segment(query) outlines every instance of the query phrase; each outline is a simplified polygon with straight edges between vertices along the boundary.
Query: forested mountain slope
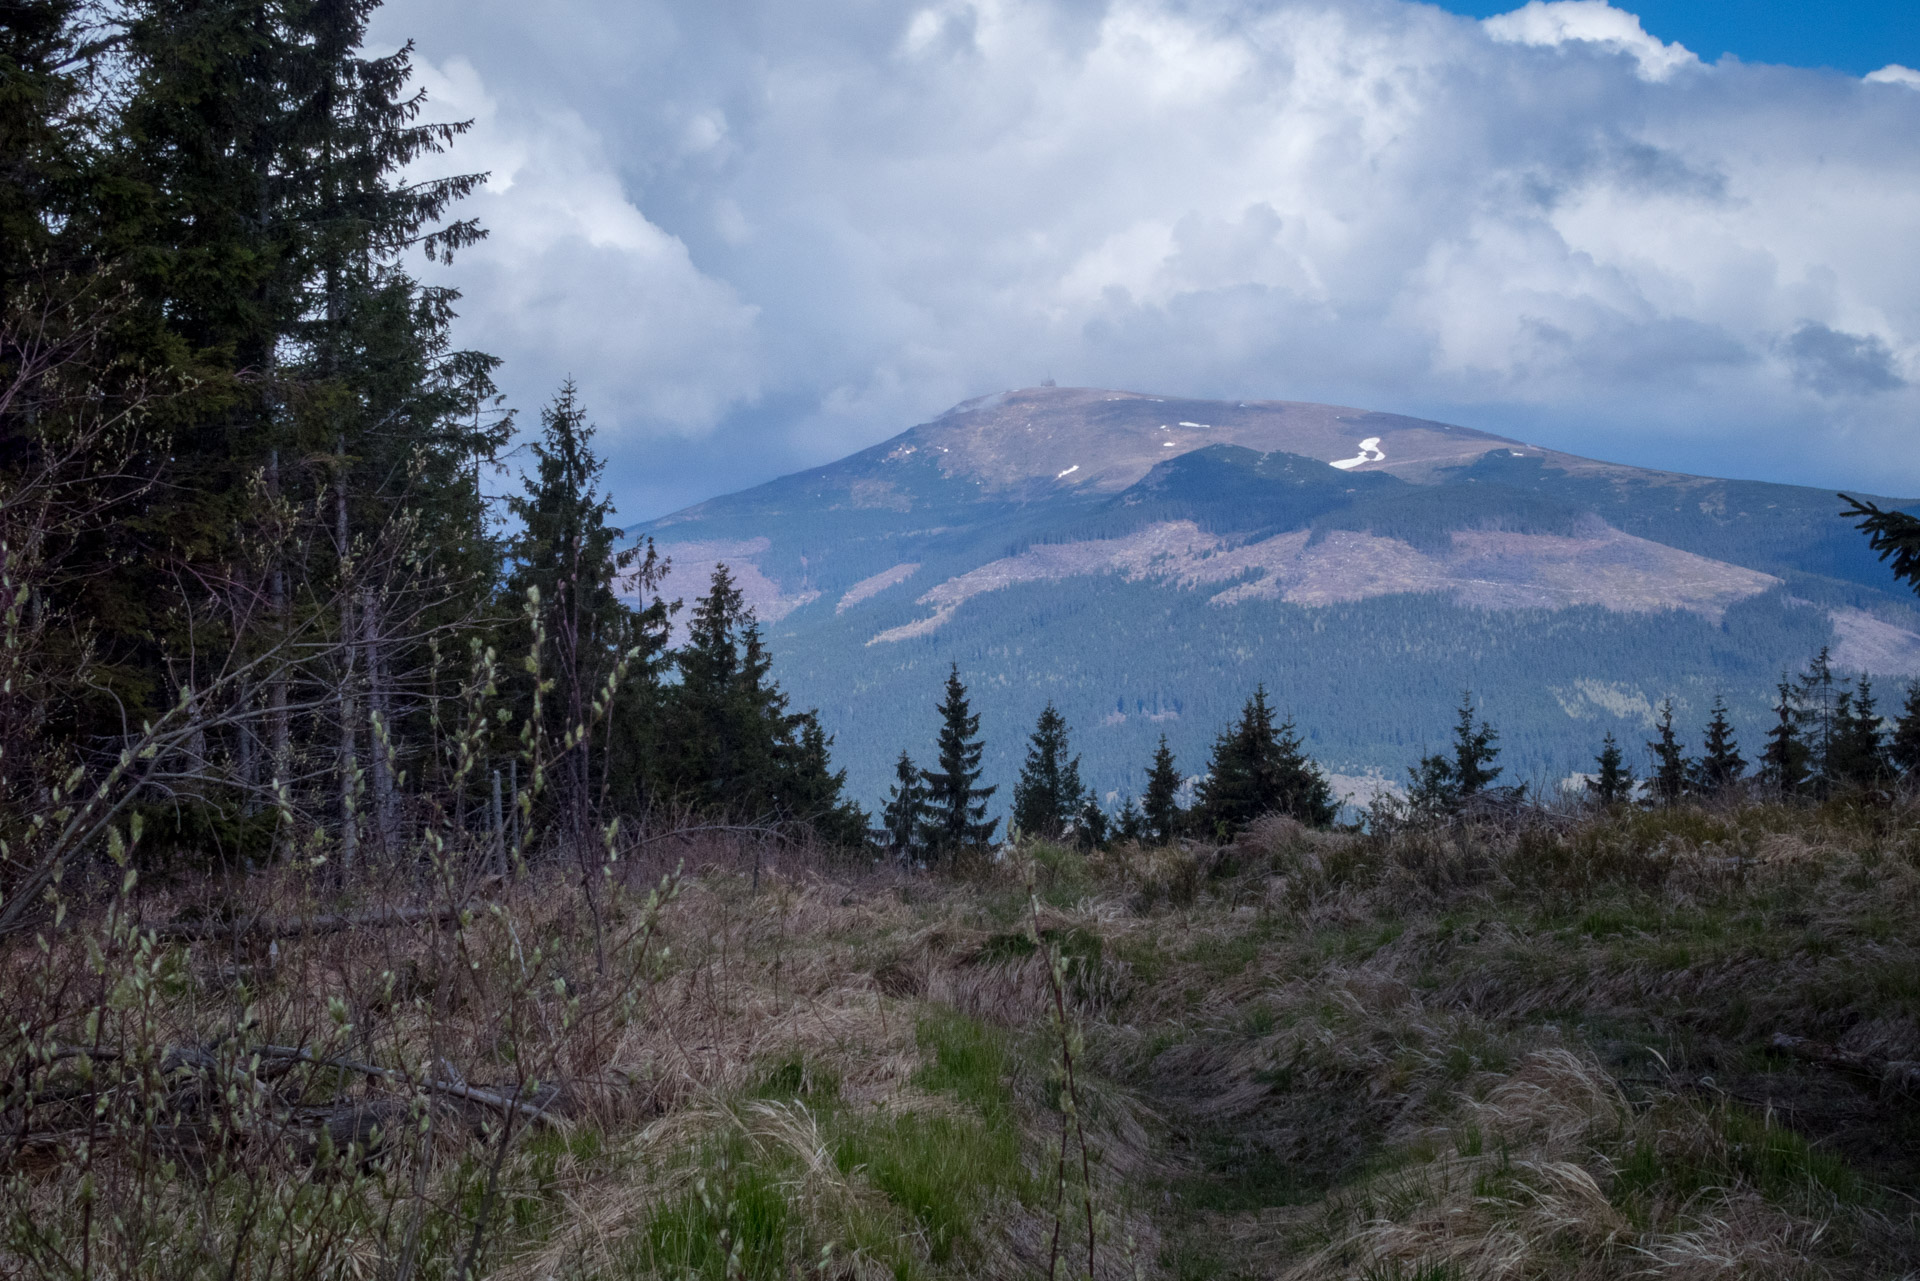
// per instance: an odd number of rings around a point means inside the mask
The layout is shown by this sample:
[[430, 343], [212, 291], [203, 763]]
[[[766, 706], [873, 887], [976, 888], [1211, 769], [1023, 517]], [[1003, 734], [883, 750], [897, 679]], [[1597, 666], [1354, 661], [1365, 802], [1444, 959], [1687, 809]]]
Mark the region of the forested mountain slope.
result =
[[1462, 688], [1470, 686], [1502, 733], [1512, 775], [1549, 780], [1587, 767], [1603, 732], [1637, 743], [1668, 696], [1683, 727], [1699, 723], [1718, 694], [1756, 743], [1774, 681], [1827, 644], [1842, 668], [1886, 678], [1920, 674], [1920, 617], [1823, 489], [1672, 474], [1591, 460], [1456, 426], [1349, 408], [1299, 403], [1193, 401], [1095, 389], [1032, 388], [979, 399], [851, 457], [633, 527], [674, 562], [667, 592], [692, 598], [717, 560], [733, 568], [768, 629], [780, 676], [834, 734], [855, 795], [872, 799], [901, 748], [922, 757], [933, 732], [932, 703], [950, 660], [975, 684], [989, 744], [988, 780], [1010, 784], [1029, 727], [1048, 698], [1065, 711], [1098, 791], [1129, 794], [1161, 732], [1190, 772], [1200, 770], [1207, 744], [1259, 681], [1296, 718], [1317, 757], [1342, 776], [1391, 775], [1443, 736]]

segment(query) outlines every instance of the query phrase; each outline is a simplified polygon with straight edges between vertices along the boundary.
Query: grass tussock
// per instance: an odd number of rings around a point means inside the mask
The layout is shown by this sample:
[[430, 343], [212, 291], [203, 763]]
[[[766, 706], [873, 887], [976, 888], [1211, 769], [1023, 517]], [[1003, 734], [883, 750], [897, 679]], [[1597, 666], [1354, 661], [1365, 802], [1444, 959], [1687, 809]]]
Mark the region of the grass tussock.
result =
[[1267, 820], [1229, 847], [1030, 848], [959, 878], [910, 877], [707, 837], [692, 872], [659, 884], [677, 848], [584, 882], [577, 872], [474, 885], [459, 918], [254, 941], [154, 926], [424, 902], [418, 881], [342, 889], [290, 872], [100, 890], [65, 928], [7, 948], [3, 1268], [27, 1276], [962, 1277], [1367, 1278], [1887, 1277], [1919, 1272], [1920, 839], [1908, 810], [1841, 807], [1647, 811], [1512, 826], [1356, 835]]

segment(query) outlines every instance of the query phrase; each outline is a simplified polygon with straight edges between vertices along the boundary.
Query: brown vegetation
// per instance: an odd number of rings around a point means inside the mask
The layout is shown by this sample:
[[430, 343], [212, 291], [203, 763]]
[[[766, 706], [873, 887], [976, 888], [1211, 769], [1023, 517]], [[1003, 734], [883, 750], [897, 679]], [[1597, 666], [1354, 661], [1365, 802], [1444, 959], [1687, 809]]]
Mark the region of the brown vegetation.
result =
[[301, 870], [173, 878], [117, 872], [4, 953], [4, 1270], [11, 1276], [1075, 1276], [1432, 1278], [1896, 1276], [1920, 1268], [1914, 1062], [1920, 1059], [1920, 836], [1911, 807], [1816, 810], [1743, 806], [1353, 836], [1267, 819], [1227, 848], [1138, 847], [1087, 855], [1039, 844], [951, 880], [912, 876], [731, 830], [617, 834], [584, 884], [578, 863], [502, 882], [463, 873], [465, 854], [343, 888]]

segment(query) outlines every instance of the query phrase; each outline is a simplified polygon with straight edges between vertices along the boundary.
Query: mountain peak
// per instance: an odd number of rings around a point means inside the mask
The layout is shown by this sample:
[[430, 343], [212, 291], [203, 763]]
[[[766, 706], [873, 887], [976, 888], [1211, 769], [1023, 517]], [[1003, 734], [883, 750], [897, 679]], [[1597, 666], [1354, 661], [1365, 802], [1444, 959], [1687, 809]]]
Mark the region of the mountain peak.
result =
[[1315, 458], [1346, 471], [1386, 471], [1419, 482], [1442, 468], [1466, 465], [1493, 449], [1504, 447], [1518, 455], [1548, 457], [1552, 453], [1483, 431], [1346, 406], [1286, 401], [1226, 401], [1179, 398], [1100, 388], [1028, 387], [969, 400], [891, 442], [885, 457], [898, 463], [925, 449], [949, 477], [974, 481], [993, 493], [1057, 484], [1093, 493], [1116, 493], [1141, 480], [1156, 464], [1194, 450], [1222, 444]]

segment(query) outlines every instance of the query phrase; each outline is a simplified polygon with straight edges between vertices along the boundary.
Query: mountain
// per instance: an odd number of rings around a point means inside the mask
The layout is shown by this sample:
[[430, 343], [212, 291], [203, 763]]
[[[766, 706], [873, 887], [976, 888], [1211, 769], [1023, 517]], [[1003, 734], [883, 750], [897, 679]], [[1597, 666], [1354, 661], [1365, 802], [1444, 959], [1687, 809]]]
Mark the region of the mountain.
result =
[[929, 759], [940, 680], [957, 660], [983, 718], [989, 779], [1006, 802], [1034, 720], [1049, 698], [1068, 716], [1087, 782], [1103, 793], [1131, 794], [1161, 732], [1189, 774], [1202, 769], [1211, 740], [1259, 682], [1297, 721], [1314, 755], [1358, 793], [1442, 743], [1466, 688], [1501, 732], [1508, 778], [1550, 781], [1587, 768], [1606, 731], [1630, 745], [1645, 740], [1660, 700], [1672, 697], [1680, 726], [1697, 732], [1715, 695], [1725, 695], [1752, 756], [1775, 682], [1826, 644], [1843, 668], [1886, 678], [1920, 675], [1920, 614], [1822, 489], [1675, 474], [1596, 461], [1457, 426], [1319, 403], [1198, 401], [1106, 390], [1041, 387], [978, 398], [861, 453], [632, 527], [673, 560], [667, 592], [691, 601], [719, 561], [729, 565], [765, 624], [781, 679], [801, 706], [818, 706], [855, 796], [876, 800], [899, 750]]

